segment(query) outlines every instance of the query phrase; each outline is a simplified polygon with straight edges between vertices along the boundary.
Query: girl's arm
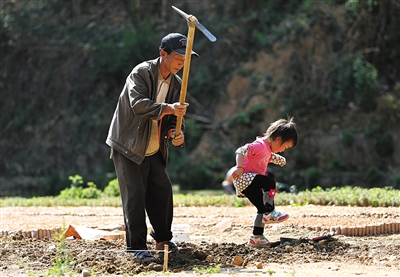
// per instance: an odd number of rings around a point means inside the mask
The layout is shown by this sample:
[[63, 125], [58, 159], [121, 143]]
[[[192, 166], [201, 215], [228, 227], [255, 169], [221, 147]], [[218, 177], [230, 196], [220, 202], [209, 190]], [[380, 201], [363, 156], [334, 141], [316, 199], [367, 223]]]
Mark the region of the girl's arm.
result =
[[247, 154], [248, 153], [247, 144], [237, 149], [235, 153], [236, 153], [236, 169], [233, 173], [232, 176], [234, 180], [239, 179], [242, 175], [244, 171], [243, 165], [244, 163], [244, 158]]
[[278, 154], [274, 153], [272, 153], [272, 160], [271, 162], [275, 164], [280, 165], [282, 168], [286, 163], [286, 159], [282, 156]]

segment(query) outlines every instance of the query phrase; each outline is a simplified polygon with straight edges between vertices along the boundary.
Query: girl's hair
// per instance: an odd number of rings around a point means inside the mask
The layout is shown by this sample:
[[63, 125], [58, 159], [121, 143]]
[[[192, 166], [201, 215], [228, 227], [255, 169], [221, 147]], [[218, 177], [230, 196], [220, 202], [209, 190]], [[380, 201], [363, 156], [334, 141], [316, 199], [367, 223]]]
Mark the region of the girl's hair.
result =
[[270, 124], [269, 128], [267, 130], [264, 134], [264, 136], [273, 140], [280, 136], [282, 139], [282, 143], [284, 143], [288, 141], [292, 141], [293, 143], [293, 148], [295, 145], [296, 147], [298, 134], [297, 133], [296, 123], [293, 121], [293, 117], [288, 117], [288, 119], [280, 119]]

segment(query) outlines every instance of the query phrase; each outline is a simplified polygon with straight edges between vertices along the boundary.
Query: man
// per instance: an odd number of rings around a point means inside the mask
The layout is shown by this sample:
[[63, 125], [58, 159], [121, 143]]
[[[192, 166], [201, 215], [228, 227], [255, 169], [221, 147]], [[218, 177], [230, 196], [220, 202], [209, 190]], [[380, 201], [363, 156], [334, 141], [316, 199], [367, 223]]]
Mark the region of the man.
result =
[[[151, 262], [156, 258], [149, 252], [146, 243], [147, 234], [146, 213], [152, 226], [151, 236], [156, 240], [156, 250], [164, 250], [164, 244], [168, 244], [170, 248], [176, 248], [175, 244], [171, 242], [172, 236], [171, 228], [173, 216], [173, 205], [172, 184], [166, 172], [168, 157], [168, 139], [172, 139], [172, 145], [183, 148], [184, 140], [184, 121], [180, 133], [175, 135], [177, 116], [185, 116], [187, 104], [181, 105], [179, 101], [181, 85], [181, 80], [177, 74], [182, 68], [184, 64], [187, 39], [184, 35], [176, 33], [170, 33], [162, 39], [160, 49], [160, 56], [156, 59], [143, 62], [135, 67], [127, 78], [125, 85], [120, 95], [115, 112], [112, 119], [106, 143], [111, 147], [111, 153], [120, 187], [125, 226], [127, 251], [132, 252], [143, 262]], [[199, 56], [193, 50], [194, 55]]]

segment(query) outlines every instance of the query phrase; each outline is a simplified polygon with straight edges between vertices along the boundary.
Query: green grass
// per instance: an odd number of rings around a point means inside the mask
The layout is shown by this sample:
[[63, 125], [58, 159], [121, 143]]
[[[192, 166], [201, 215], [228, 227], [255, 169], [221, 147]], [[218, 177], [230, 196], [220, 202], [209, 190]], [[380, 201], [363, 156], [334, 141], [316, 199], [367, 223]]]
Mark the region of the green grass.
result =
[[[368, 206], [377, 207], [400, 207], [400, 190], [381, 188], [373, 188], [369, 189], [357, 187], [347, 187], [324, 189], [318, 187], [310, 191], [301, 191], [296, 194], [292, 193], [278, 193], [275, 200], [275, 204], [279, 206], [286, 205], [300, 206], [309, 204], [320, 205], [351, 206], [360, 206], [364, 207]], [[36, 197], [30, 198], [12, 197], [8, 197], [0, 199], [0, 207], [19, 206], [25, 207], [30, 206], [45, 206], [49, 207], [56, 206], [104, 206], [117, 207], [121, 206], [121, 201], [120, 196], [106, 196], [103, 194], [98, 198], [93, 199], [81, 198], [67, 198], [58, 196]], [[241, 207], [251, 205], [247, 198], [238, 198], [234, 195], [227, 195], [220, 191], [205, 190], [200, 191], [174, 192], [174, 206], [179, 207], [196, 206], [200, 207], [213, 206], [222, 206]]]
[[201, 275], [202, 274], [216, 274], [220, 272], [221, 265], [219, 264], [218, 264], [214, 267], [210, 266], [212, 267], [202, 268], [196, 268], [198, 267], [193, 268], [194, 272], [195, 272]]

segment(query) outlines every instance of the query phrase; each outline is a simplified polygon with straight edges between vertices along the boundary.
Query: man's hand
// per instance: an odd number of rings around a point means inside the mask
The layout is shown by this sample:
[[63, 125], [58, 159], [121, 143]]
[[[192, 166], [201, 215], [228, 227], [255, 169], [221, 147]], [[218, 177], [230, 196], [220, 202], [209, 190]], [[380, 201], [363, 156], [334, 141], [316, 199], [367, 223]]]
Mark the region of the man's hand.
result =
[[175, 131], [173, 131], [171, 135], [172, 139], [172, 144], [175, 146], [179, 146], [183, 144], [184, 142], [184, 135], [182, 131], [177, 135], [176, 136]]
[[171, 114], [177, 116], [183, 116], [186, 114], [186, 110], [189, 105], [190, 104], [186, 103], [182, 105], [178, 102], [176, 102], [172, 104], [167, 104], [167, 105], [163, 110], [161, 114], [159, 119], [163, 118], [166, 115]]
[[187, 103], [183, 104], [183, 105], [178, 102], [171, 104], [170, 105], [173, 110], [173, 114], [176, 116], [184, 116], [186, 113], [187, 106], [189, 106], [189, 104]]

